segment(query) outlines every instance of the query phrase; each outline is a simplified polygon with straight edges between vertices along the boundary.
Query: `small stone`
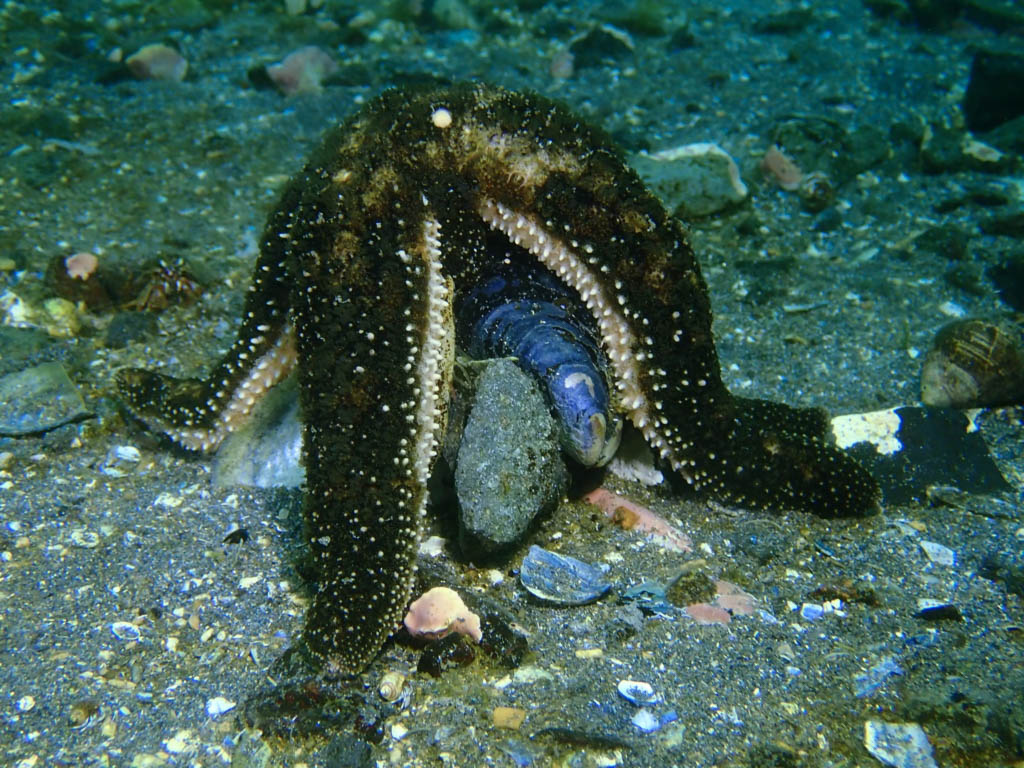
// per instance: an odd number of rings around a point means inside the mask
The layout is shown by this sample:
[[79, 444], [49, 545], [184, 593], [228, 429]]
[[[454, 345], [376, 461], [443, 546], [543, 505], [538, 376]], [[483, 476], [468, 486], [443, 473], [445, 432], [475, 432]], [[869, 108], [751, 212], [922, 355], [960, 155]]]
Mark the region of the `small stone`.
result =
[[250, 416], [240, 428], [227, 436], [214, 456], [212, 471], [212, 483], [219, 488], [242, 485], [264, 488], [298, 488], [304, 483], [305, 473], [301, 461], [302, 439], [302, 425], [299, 415], [298, 394], [295, 376], [289, 376], [259, 400]]
[[185, 729], [181, 729], [165, 741], [164, 745], [167, 751], [173, 754], [180, 754], [192, 749], [196, 741], [195, 736], [191, 730]]
[[643, 154], [633, 156], [631, 163], [669, 210], [684, 218], [706, 216], [734, 206], [746, 198], [748, 191], [741, 178], [735, 161], [717, 144], [704, 142], [691, 144], [661, 151], [651, 155]]
[[139, 80], [156, 80], [180, 82], [185, 78], [188, 67], [187, 61], [174, 49], [166, 45], [157, 43], [145, 46], [127, 58], [124, 62], [133, 75]]
[[27, 712], [33, 709], [36, 703], [34, 697], [29, 694], [18, 699], [16, 703], [16, 707], [19, 712]]
[[1024, 113], [1024, 56], [1019, 53], [999, 52], [980, 50], [974, 56], [963, 104], [963, 109], [968, 128], [973, 132], [990, 130]]
[[69, 538], [74, 546], [85, 549], [91, 549], [97, 547], [100, 541], [100, 537], [98, 533], [86, 529], [76, 528], [70, 533]]
[[650, 710], [644, 709], [640, 709], [631, 717], [631, 723], [639, 730], [644, 733], [652, 733], [658, 730], [662, 726], [659, 720]]
[[935, 542], [923, 540], [918, 543], [930, 561], [936, 564], [950, 567], [955, 565], [955, 552], [951, 549]]
[[206, 704], [206, 710], [208, 715], [212, 718], [216, 718], [235, 708], [237, 703], [221, 696], [217, 696], [208, 700]]
[[804, 620], [811, 621], [815, 621], [821, 618], [824, 614], [824, 609], [821, 604], [811, 603], [803, 603], [800, 608], [800, 615]]
[[520, 708], [508, 707], [495, 707], [492, 713], [492, 724], [497, 728], [512, 730], [518, 730], [525, 721], [526, 715], [526, 711]]

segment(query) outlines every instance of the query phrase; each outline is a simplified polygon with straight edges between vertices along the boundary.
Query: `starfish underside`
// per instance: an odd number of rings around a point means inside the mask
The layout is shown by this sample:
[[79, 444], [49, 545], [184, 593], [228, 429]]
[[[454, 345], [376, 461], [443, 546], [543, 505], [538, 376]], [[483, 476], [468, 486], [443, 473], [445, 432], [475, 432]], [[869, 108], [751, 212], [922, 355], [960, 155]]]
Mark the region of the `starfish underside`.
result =
[[723, 386], [711, 331], [712, 317], [706, 287], [682, 227], [643, 185], [604, 134], [587, 127], [564, 108], [541, 97], [470, 84], [447, 88], [388, 91], [326, 137], [301, 174], [291, 181], [267, 224], [238, 340], [206, 379], [179, 380], [136, 369], [119, 374], [120, 392], [140, 418], [190, 450], [212, 450], [266, 389], [297, 364], [304, 421], [305, 513], [309, 542], [319, 569], [319, 588], [305, 623], [307, 647], [331, 670], [355, 674], [367, 665], [396, 626], [410, 597], [427, 496], [426, 485], [443, 425], [452, 355], [452, 306], [456, 293], [473, 285], [488, 266], [486, 240], [500, 232], [576, 292], [594, 320], [608, 364], [617, 408], [643, 435], [662, 462], [696, 491], [717, 499], [760, 508], [809, 510], [822, 515], [868, 514], [878, 506], [878, 486], [857, 463], [829, 444], [824, 413], [734, 397]]

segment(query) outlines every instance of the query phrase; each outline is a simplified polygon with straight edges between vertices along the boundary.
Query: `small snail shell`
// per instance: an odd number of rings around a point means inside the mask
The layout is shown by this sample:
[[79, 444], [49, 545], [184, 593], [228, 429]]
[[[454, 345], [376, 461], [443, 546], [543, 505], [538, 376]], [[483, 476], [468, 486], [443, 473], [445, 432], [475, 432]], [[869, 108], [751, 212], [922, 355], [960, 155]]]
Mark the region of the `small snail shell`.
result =
[[1024, 402], [1024, 328], [1017, 319], [1004, 318], [995, 320], [967, 319], [954, 322], [942, 328], [936, 336], [923, 364], [921, 379], [921, 400], [927, 406], [964, 408], [1001, 406]]
[[383, 699], [390, 702], [396, 701], [400, 697], [405, 686], [405, 675], [397, 671], [389, 671], [383, 675], [378, 688], [378, 692]]
[[798, 187], [798, 193], [805, 210], [814, 213], [820, 212], [834, 203], [835, 199], [835, 190], [829, 178], [823, 172], [816, 171], [804, 176]]

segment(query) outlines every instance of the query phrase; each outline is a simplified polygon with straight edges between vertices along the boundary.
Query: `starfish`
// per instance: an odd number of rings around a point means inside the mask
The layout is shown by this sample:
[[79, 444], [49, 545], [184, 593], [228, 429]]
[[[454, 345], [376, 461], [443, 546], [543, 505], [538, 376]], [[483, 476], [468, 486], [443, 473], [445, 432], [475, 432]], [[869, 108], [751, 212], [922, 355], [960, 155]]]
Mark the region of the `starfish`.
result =
[[563, 107], [541, 97], [477, 84], [387, 91], [329, 134], [303, 170], [287, 186], [267, 225], [237, 340], [205, 379], [178, 379], [134, 368], [118, 375], [119, 392], [140, 420], [190, 450], [212, 451], [268, 388], [296, 366], [304, 421], [305, 515], [308, 540], [319, 571], [319, 586], [306, 618], [305, 644], [327, 671], [353, 675], [365, 668], [400, 621], [411, 593], [427, 498], [427, 483], [444, 423], [453, 352], [453, 303], [493, 266], [486, 240], [499, 234], [557, 277], [589, 311], [607, 359], [615, 410], [641, 433], [665, 467], [696, 492], [728, 502], [766, 509], [798, 509], [829, 516], [870, 514], [878, 508], [878, 485], [855, 461], [829, 443], [824, 412], [732, 396], [723, 384], [711, 329], [712, 315], [706, 286], [682, 226], [644, 186], [609, 139]]

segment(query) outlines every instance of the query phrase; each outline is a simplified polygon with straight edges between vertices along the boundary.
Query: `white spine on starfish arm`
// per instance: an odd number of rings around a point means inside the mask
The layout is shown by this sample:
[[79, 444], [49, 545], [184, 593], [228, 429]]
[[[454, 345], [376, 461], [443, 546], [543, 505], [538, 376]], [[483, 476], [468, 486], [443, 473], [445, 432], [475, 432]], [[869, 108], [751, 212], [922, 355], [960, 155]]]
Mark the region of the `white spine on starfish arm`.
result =
[[689, 477], [682, 463], [676, 460], [666, 439], [656, 428], [656, 419], [651, 419], [647, 400], [640, 388], [637, 363], [639, 344], [623, 314], [608, 297], [582, 258], [565, 244], [548, 233], [541, 223], [496, 201], [485, 199], [479, 204], [478, 212], [487, 224], [527, 250], [568, 285], [578, 292], [597, 323], [601, 339], [612, 368], [619, 399], [632, 423], [640, 430], [653, 450], [670, 459], [674, 469]]
[[[295, 365], [296, 357], [294, 334], [289, 323], [282, 330], [273, 346], [257, 360], [233, 391], [229, 400], [220, 408], [212, 425], [205, 428], [178, 427], [168, 424], [161, 427], [168, 437], [188, 450], [207, 452], [215, 450], [228, 435], [238, 429], [244, 423], [255, 405], [269, 389], [286, 377]], [[212, 409], [216, 407], [214, 400], [207, 404]]]
[[416, 443], [413, 455], [415, 478], [424, 488], [429, 480], [432, 461], [437, 451], [440, 433], [444, 427], [444, 389], [454, 361], [452, 314], [452, 295], [449, 282], [443, 274], [441, 256], [441, 232], [439, 223], [434, 218], [426, 218], [423, 228], [423, 249], [427, 270], [427, 322], [419, 361], [416, 368], [416, 376], [421, 394], [416, 411]]

